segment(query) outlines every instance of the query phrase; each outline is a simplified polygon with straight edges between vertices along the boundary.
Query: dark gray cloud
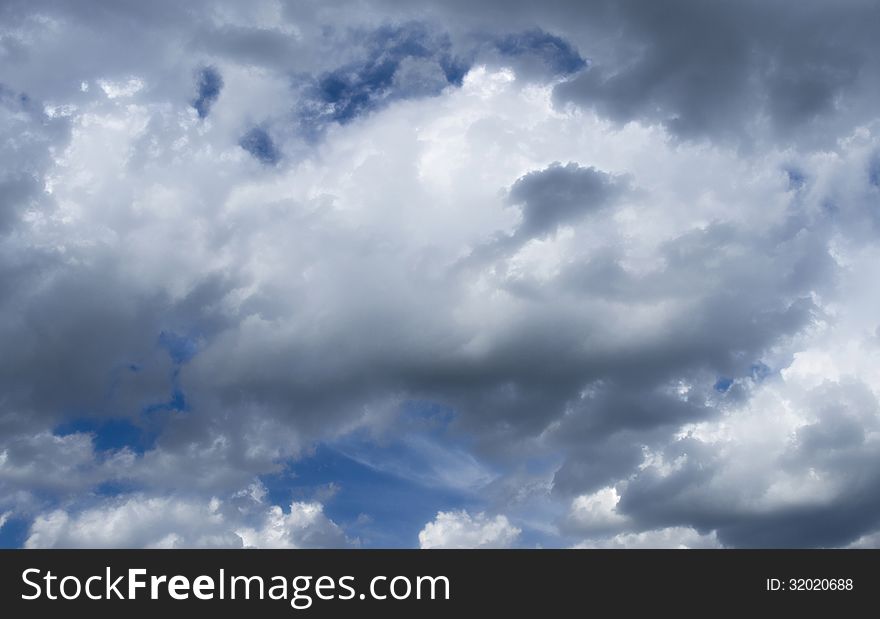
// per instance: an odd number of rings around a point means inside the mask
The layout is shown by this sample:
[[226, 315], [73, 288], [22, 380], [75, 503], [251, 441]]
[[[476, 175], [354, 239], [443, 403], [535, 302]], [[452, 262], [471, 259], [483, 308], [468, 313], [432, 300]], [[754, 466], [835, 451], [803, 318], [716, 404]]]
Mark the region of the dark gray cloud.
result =
[[557, 162], [543, 170], [531, 172], [517, 180], [511, 188], [509, 196], [513, 204], [522, 205], [522, 224], [516, 233], [529, 237], [538, 236], [554, 232], [558, 226], [576, 221], [585, 215], [603, 207], [620, 192], [622, 181], [592, 167], [582, 167], [573, 161], [563, 166]]
[[611, 58], [597, 57], [589, 69], [557, 89], [558, 100], [596, 107], [600, 113], [620, 121], [638, 120], [663, 123], [671, 132], [685, 138], [719, 137], [738, 141], [746, 137], [761, 138], [766, 129], [788, 142], [806, 136], [821, 140], [826, 136], [812, 131], [816, 125], [850, 129], [855, 118], [842, 112], [843, 108], [865, 110], [861, 103], [877, 89], [868, 69], [876, 50], [868, 24], [880, 19], [876, 4], [859, 2], [832, 5], [820, 2], [806, 3], [793, 12], [787, 3], [704, 3], [685, 0], [658, 5], [629, 2], [616, 4], [604, 26], [622, 34], [622, 43]]
[[620, 122], [635, 121], [661, 123], [676, 136], [688, 139], [716, 138], [736, 142], [767, 139], [828, 144], [829, 135], [838, 136], [874, 116], [870, 105], [880, 85], [870, 68], [878, 52], [872, 26], [880, 19], [879, 7], [869, 0], [849, 0], [837, 4], [819, 0], [801, 3], [796, 11], [785, 1], [724, 1], [707, 4], [698, 0], [683, 0], [649, 5], [637, 0], [548, 1], [538, 7], [526, 2], [484, 2], [477, 6], [462, 2], [412, 4], [389, 0], [379, 4], [402, 13], [429, 14], [464, 29], [475, 24], [490, 25], [497, 30], [516, 29], [535, 23], [573, 43], [590, 66], [556, 89], [557, 101], [596, 109], [600, 114]]
[[563, 76], [579, 71], [586, 66], [586, 62], [568, 41], [539, 29], [532, 29], [521, 32], [505, 35], [499, 38], [495, 43], [495, 47], [503, 56], [535, 63], [542, 65], [537, 70]]
[[750, 451], [749, 444], [742, 444], [724, 454], [700, 439], [684, 438], [669, 445], [664, 455], [665, 461], [682, 463], [672, 473], [663, 473], [653, 466], [645, 469], [626, 485], [619, 504], [620, 512], [633, 518], [639, 527], [652, 528], [685, 524], [704, 531], [715, 530], [721, 542], [732, 546], [753, 547], [796, 547], [845, 545], [877, 528], [880, 521], [877, 506], [877, 479], [873, 440], [865, 435], [877, 425], [877, 400], [864, 384], [851, 382], [817, 389], [810, 394], [819, 421], [799, 428], [796, 440], [770, 456], [779, 485], [806, 483], [805, 479], [822, 480], [812, 491], [816, 493], [805, 503], [787, 504], [792, 497], [767, 495], [764, 486], [768, 480], [736, 479], [736, 469], [748, 469], [749, 465], [740, 459], [768, 457]]

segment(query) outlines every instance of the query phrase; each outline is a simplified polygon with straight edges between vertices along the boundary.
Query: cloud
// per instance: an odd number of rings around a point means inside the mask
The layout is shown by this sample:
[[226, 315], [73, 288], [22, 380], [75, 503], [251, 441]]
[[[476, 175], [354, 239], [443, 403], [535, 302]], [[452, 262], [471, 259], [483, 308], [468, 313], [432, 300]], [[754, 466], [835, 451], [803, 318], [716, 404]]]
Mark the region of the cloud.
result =
[[243, 541], [245, 547], [264, 548], [329, 548], [346, 546], [347, 542], [341, 529], [323, 515], [323, 506], [319, 503], [293, 502], [287, 514], [279, 507], [274, 506], [268, 511], [260, 529], [246, 528], [238, 532]]
[[495, 41], [495, 47], [503, 56], [515, 59], [521, 62], [517, 66], [518, 73], [528, 73], [528, 68], [524, 66], [528, 63], [536, 63], [541, 65], [536, 69], [546, 76], [547, 70], [556, 75], [566, 75], [577, 72], [586, 66], [586, 62], [568, 41], [556, 35], [534, 28], [523, 32], [508, 34]]
[[409, 11], [428, 15], [464, 30], [477, 27], [511, 31], [536, 24], [571, 43], [587, 61], [587, 67], [556, 88], [556, 99], [560, 105], [572, 104], [596, 110], [613, 121], [661, 123], [677, 138], [722, 140], [732, 143], [775, 142], [829, 145], [873, 117], [871, 103], [880, 84], [867, 68], [878, 51], [869, 23], [877, 18], [878, 6], [865, 0], [852, 0], [833, 6], [819, 0], [802, 3], [796, 14], [785, 1], [722, 2], [708, 6], [698, 0], [677, 0], [668, 4], [646, 7], [638, 0], [549, 1], [536, 8], [527, 2], [485, 2], [476, 8], [461, 0], [437, 6], [429, 2], [404, 4], [391, 0], [376, 4], [404, 15]]
[[0, 440], [0, 488], [3, 492], [0, 508], [26, 512], [38, 509], [46, 495], [63, 498], [73, 498], [95, 486], [123, 478], [134, 463], [135, 455], [131, 450], [125, 449], [110, 452], [100, 459], [95, 458], [92, 436], [84, 433], [75, 433], [64, 436], [56, 436], [48, 432], [29, 434], [20, 431]]
[[[869, 470], [878, 409], [875, 396], [863, 384], [848, 381], [795, 390], [796, 378], [779, 385], [765, 387], [744, 410], [715, 423], [705, 423], [667, 446], [658, 459], [647, 465], [627, 483], [617, 509], [646, 527], [691, 523], [703, 530], [714, 529], [720, 541], [729, 546], [768, 547], [838, 546], [846, 544], [876, 528], [877, 512], [873, 505], [877, 481], [873, 475], [854, 472]], [[734, 522], [723, 522], [731, 512], [742, 515]], [[763, 436], [756, 438], [753, 433], [763, 425]], [[772, 422], [767, 419], [768, 413], [776, 413]]]
[[[849, 3], [845, 10], [836, 10], [820, 2], [808, 3], [794, 16], [784, 3], [748, 3], [734, 7], [730, 2], [709, 8], [697, 2], [685, 1], [648, 9], [632, 2], [623, 3], [605, 27], [622, 29], [623, 40], [607, 59], [597, 59], [590, 69], [557, 90], [559, 100], [595, 106], [605, 114], [622, 122], [645, 117], [665, 124], [673, 133], [689, 139], [710, 136], [726, 139], [759, 138], [762, 126], [784, 140], [797, 139], [799, 131], [810, 133], [816, 124], [827, 125], [843, 119], [839, 111], [844, 104], [860, 109], [862, 98], [878, 86], [863, 78], [861, 68], [869, 56], [872, 45], [858, 21], [875, 17], [876, 7], [860, 2]], [[787, 23], [785, 31], [776, 24]]]
[[224, 517], [209, 505], [175, 501], [169, 498], [137, 498], [119, 500], [104, 508], [93, 508], [72, 516], [61, 509], [36, 517], [25, 543], [26, 548], [75, 547], [138, 547], [142, 548], [197, 547], [233, 547], [241, 545], [241, 540], [225, 528]]
[[294, 548], [341, 547], [349, 544], [340, 528], [323, 514], [323, 506], [316, 502], [292, 502], [287, 513], [278, 505], [267, 506], [264, 501], [265, 489], [255, 484], [221, 501], [215, 497], [207, 501], [184, 497], [133, 495], [105, 499], [97, 505], [74, 513], [59, 509], [38, 515], [32, 524], [25, 544], [26, 548], [81, 547], [188, 548]]
[[570, 518], [575, 526], [581, 530], [590, 530], [599, 531], [620, 529], [626, 522], [626, 518], [617, 512], [617, 505], [619, 501], [619, 496], [615, 488], [605, 487], [592, 494], [579, 496], [572, 500]]
[[522, 222], [516, 233], [528, 237], [551, 233], [561, 225], [575, 221], [584, 215], [603, 207], [619, 190], [619, 181], [592, 167], [580, 167], [577, 163], [571, 162], [564, 166], [556, 162], [543, 170], [531, 172], [518, 179], [511, 187], [509, 196], [512, 203], [522, 205]]
[[[814, 2], [783, 18], [781, 3], [672, 3], [663, 9], [601, 2], [491, 3], [398, 4], [377, 0], [354, 7], [327, 3], [284, 5], [225, 3], [182, 8], [177, 4], [3, 4], [0, 83], [0, 342], [0, 512], [33, 521], [33, 544], [228, 544], [341, 544], [349, 535], [333, 501], [292, 494], [300, 461], [328, 443], [372, 469], [449, 503], [409, 517], [430, 538], [461, 530], [463, 543], [574, 544], [848, 545], [871, 537], [879, 524], [875, 464], [878, 328], [876, 317], [877, 152], [876, 79], [862, 67], [874, 46], [869, 2], [830, 8]], [[226, 510], [239, 488], [288, 472], [288, 490], [243, 517]], [[412, 401], [449, 411], [440, 426], [401, 423]], [[406, 529], [395, 520], [376, 540]]]
[[499, 515], [492, 518], [483, 513], [472, 515], [465, 511], [458, 512], [438, 512], [434, 521], [427, 523], [419, 534], [419, 544], [422, 549], [441, 548], [505, 548], [513, 545], [522, 530], [512, 525], [504, 515]]
[[51, 150], [65, 142], [69, 127], [67, 119], [62, 116], [49, 116], [26, 92], [18, 91], [6, 85], [0, 80], [0, 113], [3, 141], [0, 147], [0, 156], [5, 163], [0, 178], [0, 235], [10, 234], [22, 218], [30, 212], [37, 212], [52, 207], [43, 189], [43, 176], [51, 163]]
[[702, 535], [693, 529], [685, 527], [681, 528], [672, 527], [639, 533], [631, 533], [619, 534], [609, 539], [582, 542], [576, 547], [581, 548], [630, 549], [679, 549], [702, 548], [717, 548], [721, 547], [713, 534]]
[[327, 120], [346, 123], [363, 114], [397, 99], [439, 94], [448, 84], [459, 85], [468, 66], [453, 56], [449, 37], [437, 34], [423, 24], [414, 22], [397, 26], [382, 26], [363, 36], [363, 55], [358, 60], [323, 74], [318, 78], [313, 94], [315, 101], [306, 122], [312, 124]]

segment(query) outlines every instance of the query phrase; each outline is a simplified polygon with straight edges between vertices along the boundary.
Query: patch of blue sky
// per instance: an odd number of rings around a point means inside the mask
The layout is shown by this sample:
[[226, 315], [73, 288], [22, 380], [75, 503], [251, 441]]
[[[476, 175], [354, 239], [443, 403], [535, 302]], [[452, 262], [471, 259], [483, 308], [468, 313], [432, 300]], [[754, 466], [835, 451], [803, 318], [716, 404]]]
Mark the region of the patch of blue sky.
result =
[[326, 514], [369, 547], [410, 547], [418, 544], [418, 531], [440, 511], [483, 508], [481, 491], [496, 477], [496, 472], [473, 456], [462, 439], [451, 436], [448, 429], [455, 414], [447, 407], [429, 402], [414, 401], [403, 404], [397, 433], [382, 440], [365, 433], [353, 433], [333, 442], [319, 445], [312, 456], [290, 464], [283, 472], [262, 478], [273, 504], [286, 504], [293, 500], [322, 499]]
[[216, 68], [208, 66], [200, 69], [197, 75], [197, 96], [191, 103], [200, 118], [207, 118], [211, 108], [218, 98], [224, 84], [221, 74]]
[[[140, 408], [141, 417], [135, 420], [125, 417], [98, 417], [90, 416], [87, 411], [68, 411], [67, 420], [55, 427], [52, 433], [59, 437], [77, 433], [92, 434], [94, 448], [99, 452], [103, 452], [127, 448], [140, 455], [153, 448], [160, 429], [156, 427], [155, 413], [167, 411], [186, 411], [188, 407], [185, 395], [179, 385], [178, 377], [181, 366], [191, 360], [198, 351], [198, 344], [196, 339], [169, 331], [162, 331], [157, 338], [157, 343], [169, 356], [173, 364], [170, 376], [171, 384], [171, 392], [167, 400], [147, 403]], [[136, 363], [128, 363], [112, 372], [111, 394], [118, 387], [120, 370], [135, 373], [141, 372], [141, 366]]]
[[[314, 101], [302, 110], [302, 124], [313, 133], [327, 122], [347, 123], [362, 115], [380, 108], [395, 100], [437, 95], [448, 85], [459, 86], [470, 67], [470, 61], [453, 55], [449, 36], [432, 32], [425, 24], [408, 23], [403, 25], [383, 26], [368, 34], [363, 41], [364, 50], [363, 59], [337, 68], [318, 77], [309, 95]], [[422, 60], [423, 79], [401, 79], [402, 68], [407, 60]]]
[[448, 440], [439, 440], [429, 432], [411, 432], [379, 447], [375, 443], [353, 438], [335, 444], [336, 448], [349, 457], [371, 468], [389, 473], [401, 479], [406, 479], [424, 487], [445, 488], [466, 494], [477, 493], [496, 477], [496, 473], [482, 464], [463, 446]]
[[[147, 403], [140, 408], [140, 417], [135, 419], [119, 416], [94, 416], [88, 411], [66, 411], [66, 420], [52, 429], [55, 436], [65, 436], [77, 433], [86, 433], [92, 435], [94, 448], [99, 453], [127, 448], [140, 455], [153, 448], [161, 428], [157, 427], [155, 413], [167, 411], [187, 411], [188, 407], [185, 396], [179, 385], [178, 377], [180, 366], [188, 362], [197, 352], [197, 343], [195, 339], [180, 335], [167, 331], [162, 331], [157, 339], [159, 347], [165, 350], [171, 359], [173, 367], [170, 373], [171, 391], [167, 400]], [[111, 387], [107, 397], [112, 399], [113, 393], [119, 388], [120, 372], [138, 373], [143, 370], [138, 363], [127, 363], [111, 371]]]
[[[311, 456], [292, 464], [283, 472], [261, 478], [268, 491], [267, 498], [275, 504], [286, 505], [295, 500], [323, 500], [326, 514], [345, 529], [350, 536], [358, 537], [365, 547], [411, 547], [418, 545], [418, 533], [426, 523], [432, 520], [438, 511], [473, 507], [478, 502], [474, 496], [455, 489], [423, 485], [410, 477], [399, 475], [397, 470], [385, 470], [372, 464], [350, 456], [333, 445], [319, 445]], [[360, 452], [383, 449], [375, 445], [362, 445]], [[328, 496], [327, 488], [332, 488], [332, 496]]]
[[720, 393], [725, 393], [732, 387], [734, 383], [734, 379], [727, 377], [719, 377], [713, 386], [716, 391]]
[[184, 335], [171, 331], [161, 331], [158, 337], [158, 345], [167, 352], [174, 366], [171, 372], [171, 392], [168, 400], [150, 403], [143, 407], [142, 413], [146, 415], [160, 411], [184, 411], [188, 409], [186, 398], [179, 384], [179, 377], [180, 367], [190, 361], [198, 352], [199, 343], [197, 338], [188, 335]]
[[[423, 23], [411, 22], [406, 24], [381, 27], [366, 35], [362, 43], [364, 50], [361, 60], [344, 65], [319, 76], [307, 93], [307, 100], [299, 111], [302, 128], [307, 135], [317, 135], [327, 122], [344, 124], [398, 100], [438, 95], [448, 86], [460, 87], [472, 64], [477, 49], [456, 53], [447, 34], [434, 31]], [[492, 39], [490, 43], [503, 57], [538, 59], [553, 75], [569, 75], [585, 67], [587, 63], [570, 43], [559, 37], [538, 29], [533, 29]]]
[[497, 477], [497, 473], [472, 455], [472, 439], [449, 431], [455, 416], [453, 409], [443, 404], [421, 400], [410, 400], [402, 404], [393, 437], [386, 439], [378, 447], [372, 437], [355, 432], [335, 442], [335, 447], [350, 457], [371, 467], [414, 482], [426, 487], [439, 487], [452, 489], [465, 493], [476, 493]]
[[588, 63], [569, 42], [557, 36], [539, 29], [532, 29], [521, 32], [506, 35], [497, 39], [494, 44], [499, 53], [505, 56], [517, 58], [522, 57], [533, 57], [541, 60], [554, 74], [563, 76], [572, 74], [586, 67]]
[[191, 360], [198, 351], [198, 342], [195, 338], [170, 331], [161, 331], [158, 337], [158, 343], [169, 355], [174, 363], [180, 365], [184, 364]]
[[462, 58], [454, 56], [449, 53], [445, 53], [440, 56], [439, 61], [440, 66], [448, 83], [459, 88], [463, 83], [463, 79], [471, 67], [471, 62]]
[[[745, 376], [750, 378], [754, 381], [759, 383], [765, 380], [773, 374], [773, 370], [768, 365], [761, 361], [757, 361], [749, 365], [748, 370]], [[720, 393], [725, 393], [732, 388], [736, 381], [734, 378], [726, 376], [719, 376], [713, 386], [714, 390]]]
[[115, 497], [130, 494], [138, 490], [139, 486], [131, 481], [117, 480], [103, 481], [93, 488], [93, 495], [100, 497]]
[[254, 127], [246, 132], [241, 138], [239, 142], [240, 147], [250, 154], [261, 163], [270, 166], [275, 165], [281, 160], [281, 153], [268, 132], [264, 129], [260, 127]]
[[413, 22], [397, 25], [385, 25], [378, 28], [367, 37], [366, 46], [373, 58], [385, 56], [397, 60], [407, 57], [429, 57], [435, 54], [438, 48], [445, 50], [451, 45], [447, 36], [435, 36], [425, 24]]
[[409, 400], [401, 403], [400, 422], [410, 427], [414, 425], [430, 428], [438, 432], [445, 431], [454, 419], [456, 413], [452, 407], [436, 402], [425, 400]]
[[757, 361], [750, 366], [749, 373], [752, 379], [757, 382], [761, 382], [767, 378], [773, 373], [770, 367], [761, 361]]
[[142, 412], [144, 415], [149, 416], [159, 412], [173, 412], [171, 411], [185, 412], [189, 410], [189, 406], [184, 393], [178, 384], [178, 372], [176, 369], [172, 375], [173, 387], [169, 399], [161, 402], [153, 402], [143, 407]]
[[12, 516], [7, 516], [4, 524], [0, 529], [0, 549], [13, 549], [22, 547], [27, 538], [30, 526], [30, 520], [24, 518]]

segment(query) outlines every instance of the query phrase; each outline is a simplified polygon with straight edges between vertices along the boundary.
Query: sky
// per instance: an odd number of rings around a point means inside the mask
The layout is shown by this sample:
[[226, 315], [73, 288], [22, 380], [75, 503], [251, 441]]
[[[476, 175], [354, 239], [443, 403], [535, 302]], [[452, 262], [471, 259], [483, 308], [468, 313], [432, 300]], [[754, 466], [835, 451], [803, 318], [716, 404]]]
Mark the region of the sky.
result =
[[684, 0], [406, 1], [0, 1], [0, 547], [645, 548], [877, 547], [880, 543], [880, 168], [880, 6], [872, 0]]

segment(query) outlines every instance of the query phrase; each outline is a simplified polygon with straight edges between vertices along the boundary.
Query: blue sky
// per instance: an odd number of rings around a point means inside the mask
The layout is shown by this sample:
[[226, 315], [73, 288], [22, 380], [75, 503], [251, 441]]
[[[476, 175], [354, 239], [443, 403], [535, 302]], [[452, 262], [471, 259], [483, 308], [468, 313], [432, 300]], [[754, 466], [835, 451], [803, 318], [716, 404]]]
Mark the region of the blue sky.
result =
[[866, 0], [791, 4], [780, 1], [642, 3], [633, 1], [461, 2], [163, 2], [5, 2], [0, 9], [0, 543], [7, 547], [874, 547], [880, 539], [880, 380], [876, 282], [880, 150], [877, 5]]

